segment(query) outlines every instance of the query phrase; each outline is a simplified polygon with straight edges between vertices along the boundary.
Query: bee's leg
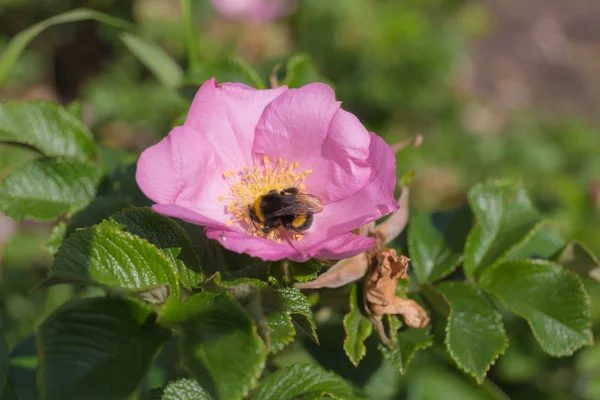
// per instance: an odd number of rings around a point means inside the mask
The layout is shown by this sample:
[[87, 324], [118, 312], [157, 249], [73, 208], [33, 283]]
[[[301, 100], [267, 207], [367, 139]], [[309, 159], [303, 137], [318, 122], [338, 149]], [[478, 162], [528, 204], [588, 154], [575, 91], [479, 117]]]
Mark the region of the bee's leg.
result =
[[281, 225], [281, 221], [277, 218], [266, 218], [263, 224], [263, 233], [267, 234], [277, 228]]
[[283, 189], [280, 194], [283, 195], [289, 194], [293, 195], [297, 195], [299, 193], [299, 189], [295, 187], [291, 187], [289, 188]]

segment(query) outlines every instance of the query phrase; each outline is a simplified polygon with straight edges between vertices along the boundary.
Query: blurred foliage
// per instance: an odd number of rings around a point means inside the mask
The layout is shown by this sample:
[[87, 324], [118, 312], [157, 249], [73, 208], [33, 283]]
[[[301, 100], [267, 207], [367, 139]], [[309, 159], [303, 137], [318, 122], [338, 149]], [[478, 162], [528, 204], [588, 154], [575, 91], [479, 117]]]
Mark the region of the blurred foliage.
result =
[[[255, 84], [256, 80], [231, 60], [233, 55], [257, 65], [260, 79], [267, 83], [275, 65], [283, 65], [275, 75], [282, 83], [297, 87], [315, 80], [331, 82], [345, 108], [357, 114], [366, 126], [392, 143], [423, 133], [425, 143], [416, 151], [400, 153], [398, 175], [416, 169], [412, 207], [419, 210], [450, 209], [465, 202], [468, 188], [487, 177], [517, 177], [523, 180], [539, 209], [554, 221], [554, 230], [587, 243], [596, 254], [600, 253], [600, 136], [592, 124], [580, 119], [554, 116], [534, 106], [510, 113], [488, 100], [471, 94], [462, 82], [472, 41], [492, 30], [493, 15], [478, 3], [461, 0], [302, 0], [295, 14], [271, 24], [234, 23], [217, 16], [206, 0], [193, 1], [200, 60], [198, 69], [188, 72], [182, 88], [164, 87], [125, 47], [114, 30], [90, 21], [53, 28], [34, 40], [21, 56], [0, 91], [0, 101], [45, 98], [67, 104], [78, 98], [83, 102], [83, 120], [110, 155], [113, 148], [136, 152], [159, 140], [184, 114], [198, 85], [210, 76]], [[279, 352], [271, 362], [281, 368], [297, 362], [319, 363], [355, 383], [372, 399], [508, 399], [592, 400], [600, 398], [600, 353], [598, 347], [585, 348], [572, 358], [556, 359], [542, 353], [525, 321], [494, 304], [502, 313], [512, 341], [481, 387], [459, 372], [438, 345], [417, 353], [404, 377], [378, 353], [373, 336], [366, 340], [367, 356], [356, 369], [343, 354], [342, 312], [319, 304], [314, 311], [321, 342], [319, 347], [307, 338]], [[52, 260], [44, 245], [50, 235], [50, 224], [21, 223], [4, 239], [10, 223], [0, 218], [0, 329], [13, 353], [19, 354], [19, 347], [44, 318], [72, 296], [87, 296], [86, 290], [71, 286], [38, 287]], [[140, 35], [153, 40], [185, 66], [185, 33], [177, 0], [0, 0], [0, 54], [14, 34], [38, 21], [76, 7], [86, 7], [135, 22]], [[159, 387], [177, 375], [169, 351], [176, 343], [167, 344], [146, 377], [146, 388]], [[0, 144], [0, 178], [37, 155], [26, 148], [8, 151]], [[600, 284], [587, 278], [584, 283], [591, 298], [594, 327], [600, 326]], [[348, 294], [341, 289], [322, 292], [331, 301]], [[442, 343], [443, 330], [433, 333]]]

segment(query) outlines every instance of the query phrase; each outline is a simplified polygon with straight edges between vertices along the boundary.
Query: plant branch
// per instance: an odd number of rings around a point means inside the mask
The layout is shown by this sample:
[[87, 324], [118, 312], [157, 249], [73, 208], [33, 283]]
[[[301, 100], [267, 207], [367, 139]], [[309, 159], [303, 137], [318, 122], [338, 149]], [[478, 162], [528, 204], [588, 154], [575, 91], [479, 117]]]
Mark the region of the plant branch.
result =
[[186, 34], [186, 42], [188, 58], [188, 70], [193, 70], [198, 67], [198, 41], [197, 34], [195, 29], [193, 16], [191, 4], [191, 0], [180, 0], [180, 2], [185, 30]]

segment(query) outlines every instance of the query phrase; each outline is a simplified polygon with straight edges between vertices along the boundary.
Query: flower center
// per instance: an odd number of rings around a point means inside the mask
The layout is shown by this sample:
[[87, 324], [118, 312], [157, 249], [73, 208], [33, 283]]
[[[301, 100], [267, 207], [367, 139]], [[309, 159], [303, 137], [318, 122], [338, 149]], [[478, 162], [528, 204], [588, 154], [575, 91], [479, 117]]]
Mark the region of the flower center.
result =
[[[312, 171], [308, 169], [301, 172], [299, 162], [291, 163], [279, 158], [275, 164], [271, 163], [268, 157], [264, 157], [262, 165], [256, 165], [252, 167], [247, 167], [240, 171], [228, 171], [223, 174], [224, 178], [228, 180], [232, 193], [228, 196], [222, 195], [218, 197], [219, 202], [229, 200], [226, 210], [232, 217], [226, 221], [228, 227], [235, 221], [240, 223], [253, 235], [281, 242], [281, 232], [279, 228], [275, 228], [267, 233], [262, 229], [263, 225], [252, 220], [249, 211], [249, 206], [252, 207], [257, 199], [273, 190], [279, 193], [285, 189], [294, 188], [305, 191], [305, 186], [303, 182]], [[292, 239], [302, 240], [303, 234], [291, 234]]]

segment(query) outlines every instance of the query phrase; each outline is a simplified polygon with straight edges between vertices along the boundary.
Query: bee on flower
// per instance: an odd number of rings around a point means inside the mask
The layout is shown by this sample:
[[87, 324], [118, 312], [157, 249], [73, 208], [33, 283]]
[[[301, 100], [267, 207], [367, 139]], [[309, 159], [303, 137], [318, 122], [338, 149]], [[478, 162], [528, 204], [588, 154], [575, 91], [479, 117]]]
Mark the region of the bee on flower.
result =
[[345, 259], [361, 253], [374, 246], [374, 238], [351, 232], [398, 209], [393, 193], [396, 182], [394, 152], [379, 136], [368, 131], [353, 114], [343, 110], [332, 89], [324, 83], [313, 83], [297, 89], [290, 89], [285, 86], [266, 90], [258, 90], [239, 83], [219, 83], [213, 79], [204, 83], [196, 95], [183, 125], [173, 129], [166, 138], [143, 152], [138, 163], [137, 182], [144, 193], [154, 202], [153, 209], [158, 213], [205, 226], [207, 236], [218, 241], [227, 249], [267, 260], [289, 259], [300, 262], [315, 257], [326, 259]]

